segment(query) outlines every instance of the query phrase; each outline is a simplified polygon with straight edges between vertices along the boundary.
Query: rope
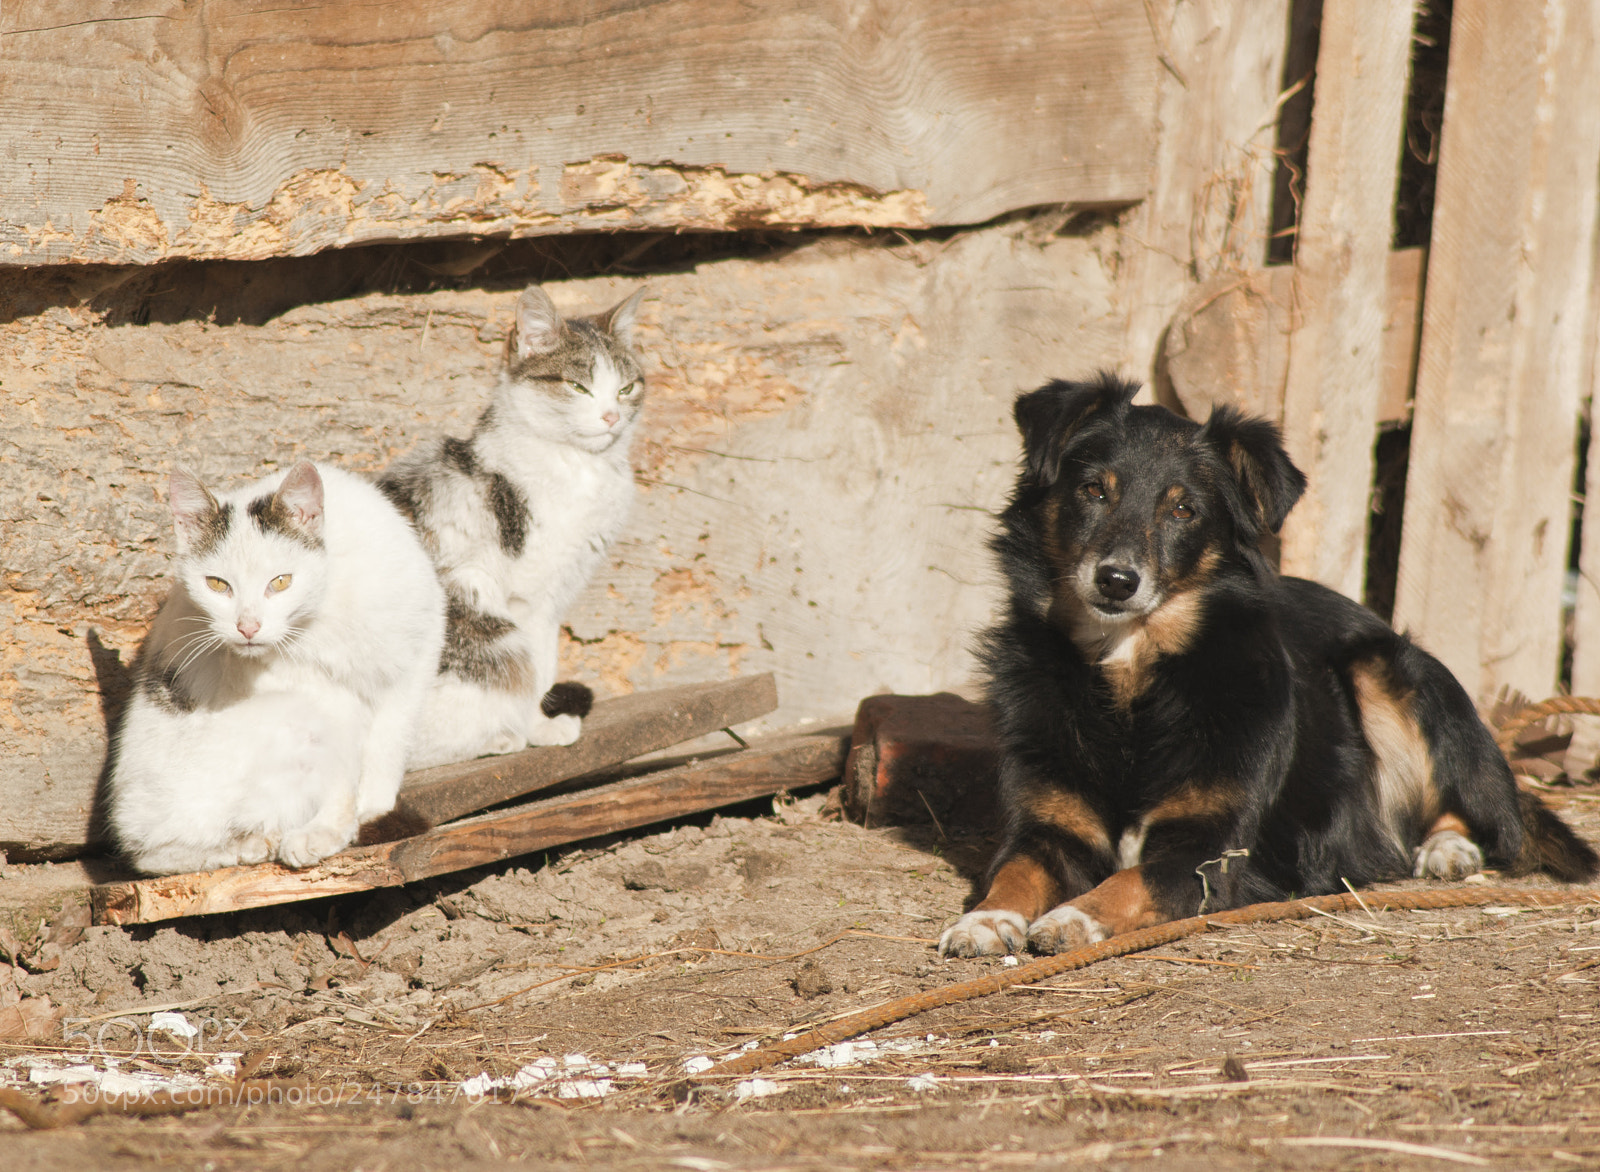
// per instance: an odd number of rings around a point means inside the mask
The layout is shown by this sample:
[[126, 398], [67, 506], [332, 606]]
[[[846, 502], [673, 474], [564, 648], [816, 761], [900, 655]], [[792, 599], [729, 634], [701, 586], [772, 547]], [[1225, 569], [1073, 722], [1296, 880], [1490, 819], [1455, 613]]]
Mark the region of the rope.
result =
[[1534, 890], [1498, 887], [1464, 887], [1400, 892], [1331, 895], [1286, 902], [1260, 904], [1168, 922], [1121, 935], [980, 978], [902, 998], [721, 1062], [714, 1069], [717, 1074], [749, 1074], [774, 1064], [938, 1008], [999, 992], [1012, 985], [1031, 983], [1117, 957], [1169, 943], [1212, 928], [1310, 918], [1314, 914], [1370, 910], [1441, 909], [1504, 905], [1550, 908], [1600, 903], [1600, 894], [1592, 890]]
[[1501, 724], [1496, 734], [1496, 742], [1501, 752], [1510, 757], [1515, 746], [1516, 737], [1524, 730], [1554, 715], [1600, 715], [1600, 698], [1565, 696], [1556, 696], [1536, 704], [1532, 704], [1518, 710]]

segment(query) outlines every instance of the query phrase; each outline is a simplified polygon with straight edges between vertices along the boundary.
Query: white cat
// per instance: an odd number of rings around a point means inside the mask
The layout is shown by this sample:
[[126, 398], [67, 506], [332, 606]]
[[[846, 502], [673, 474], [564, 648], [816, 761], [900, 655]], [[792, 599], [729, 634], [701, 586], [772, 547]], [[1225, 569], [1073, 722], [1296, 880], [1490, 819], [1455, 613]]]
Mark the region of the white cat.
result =
[[444, 593], [412, 527], [371, 483], [339, 469], [303, 461], [287, 472], [218, 498], [186, 469], [172, 472], [170, 494], [179, 552], [175, 582], [139, 653], [134, 688], [116, 739], [108, 802], [109, 827], [126, 857], [143, 872], [171, 873], [275, 859], [302, 868], [353, 842], [361, 822], [391, 810], [404, 771], [409, 734], [438, 666], [444, 628]]
[[412, 760], [417, 767], [540, 746], [575, 742], [592, 696], [586, 687], [556, 683], [560, 622], [626, 520], [635, 489], [628, 453], [644, 394], [643, 372], [631, 349], [631, 332], [642, 289], [615, 307], [592, 318], [563, 319], [542, 289], [530, 286], [520, 296], [502, 378], [470, 438], [439, 441], [398, 462], [378, 484], [416, 524], [444, 582], [448, 600], [447, 636], [439, 674], [419, 722]]

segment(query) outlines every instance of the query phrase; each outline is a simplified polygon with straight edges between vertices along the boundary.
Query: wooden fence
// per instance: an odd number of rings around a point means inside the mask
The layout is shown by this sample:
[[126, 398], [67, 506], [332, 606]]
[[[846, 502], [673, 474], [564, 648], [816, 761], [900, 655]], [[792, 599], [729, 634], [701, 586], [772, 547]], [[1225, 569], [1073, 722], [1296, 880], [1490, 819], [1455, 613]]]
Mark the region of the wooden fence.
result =
[[[1293, 269], [1219, 274], [1189, 300], [1167, 341], [1168, 376], [1173, 396], [1192, 405], [1231, 396], [1280, 413], [1291, 450], [1312, 484], [1285, 528], [1281, 565], [1360, 598], [1365, 585], [1375, 438], [1382, 424], [1411, 424], [1393, 621], [1442, 658], [1482, 703], [1509, 687], [1540, 699], [1559, 688], [1566, 651], [1575, 692], [1600, 693], [1600, 524], [1587, 527], [1574, 550], [1574, 486], [1581, 428], [1596, 385], [1597, 221], [1600, 217], [1600, 5], [1586, 0], [1527, 6], [1488, 0], [1456, 0], [1448, 23], [1449, 63], [1425, 273], [1421, 252], [1391, 252], [1396, 176], [1413, 32], [1410, 6], [1373, 0], [1328, 0], [1323, 9], [1306, 180]], [[1576, 557], [1576, 607], [1568, 586]], [[1587, 460], [1592, 489], [1600, 464]]]

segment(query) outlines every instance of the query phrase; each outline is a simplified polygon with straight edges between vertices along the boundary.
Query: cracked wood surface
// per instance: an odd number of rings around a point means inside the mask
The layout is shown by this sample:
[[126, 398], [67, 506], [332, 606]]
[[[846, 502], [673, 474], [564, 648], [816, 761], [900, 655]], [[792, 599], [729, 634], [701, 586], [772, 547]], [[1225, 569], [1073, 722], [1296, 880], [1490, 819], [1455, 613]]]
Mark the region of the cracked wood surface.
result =
[[952, 0], [866, 7], [823, 0], [697, 0], [563, 5], [442, 0], [406, 5], [268, 3], [264, 0], [23, 0], [0, 9], [0, 52], [7, 83], [0, 97], [0, 264], [155, 262], [170, 258], [259, 259], [361, 243], [465, 235], [526, 236], [600, 230], [848, 226], [912, 228], [983, 221], [1013, 209], [1052, 203], [1120, 204], [1144, 197], [1152, 151], [1158, 62], [1144, 0], [1065, 6], [1046, 0], [997, 0], [980, 8]]

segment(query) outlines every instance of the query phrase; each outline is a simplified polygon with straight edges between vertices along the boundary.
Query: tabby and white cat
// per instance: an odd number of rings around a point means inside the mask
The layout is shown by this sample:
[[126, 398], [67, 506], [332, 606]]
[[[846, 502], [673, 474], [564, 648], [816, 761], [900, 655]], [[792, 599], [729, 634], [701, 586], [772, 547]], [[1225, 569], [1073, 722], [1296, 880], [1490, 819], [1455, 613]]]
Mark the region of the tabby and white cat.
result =
[[447, 635], [439, 673], [420, 719], [411, 759], [416, 767], [575, 741], [592, 697], [582, 685], [556, 684], [560, 621], [623, 526], [635, 490], [628, 452], [644, 396], [643, 376], [630, 337], [642, 290], [595, 317], [564, 319], [541, 288], [531, 286], [520, 295], [501, 380], [470, 438], [439, 441], [396, 463], [378, 484], [417, 525], [447, 592]]
[[371, 483], [338, 469], [302, 461], [290, 471], [217, 498], [187, 469], [172, 472], [170, 494], [179, 552], [175, 582], [140, 651], [132, 694], [117, 735], [107, 804], [110, 828], [125, 856], [143, 872], [170, 873], [274, 859], [304, 867], [352, 842], [361, 822], [391, 810], [403, 774], [410, 731], [435, 674], [443, 641], [445, 599], [434, 571], [411, 526]]

